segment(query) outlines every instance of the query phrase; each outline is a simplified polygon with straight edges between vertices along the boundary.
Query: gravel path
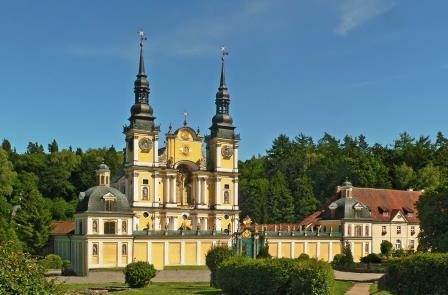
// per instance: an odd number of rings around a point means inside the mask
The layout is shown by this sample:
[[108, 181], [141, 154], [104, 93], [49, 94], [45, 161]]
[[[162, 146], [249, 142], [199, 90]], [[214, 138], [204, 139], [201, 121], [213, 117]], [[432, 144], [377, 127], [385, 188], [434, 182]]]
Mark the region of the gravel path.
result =
[[[152, 281], [155, 282], [208, 282], [210, 278], [210, 272], [207, 270], [164, 270], [158, 272], [156, 276]], [[89, 272], [88, 276], [84, 277], [76, 276], [60, 276], [56, 277], [58, 281], [67, 283], [68, 284], [82, 284], [101, 283], [124, 282], [124, 277], [122, 272], [118, 271], [97, 271], [93, 272]], [[358, 273], [334, 271], [336, 279], [358, 282], [370, 282], [375, 281], [382, 277], [384, 274], [370, 273]]]
[[353, 281], [356, 282], [370, 282], [375, 281], [380, 279], [383, 275], [382, 273], [361, 273], [347, 272], [343, 272], [335, 270], [334, 272], [335, 274], [335, 278], [339, 280]]
[[369, 289], [371, 284], [369, 283], [355, 283], [353, 286], [345, 295], [369, 295]]

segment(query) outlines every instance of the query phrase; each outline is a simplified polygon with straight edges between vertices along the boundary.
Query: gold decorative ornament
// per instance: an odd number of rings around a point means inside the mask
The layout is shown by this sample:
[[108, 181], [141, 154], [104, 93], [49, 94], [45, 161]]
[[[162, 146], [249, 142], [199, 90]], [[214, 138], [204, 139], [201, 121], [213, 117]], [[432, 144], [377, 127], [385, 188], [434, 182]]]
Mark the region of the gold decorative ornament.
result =
[[243, 224], [247, 226], [251, 225], [252, 223], [252, 221], [250, 217], [248, 216], [246, 216], [243, 220]]
[[184, 140], [188, 140], [190, 137], [190, 136], [189, 132], [185, 131], [182, 131], [181, 134], [180, 133], [182, 139]]
[[143, 138], [141, 139], [140, 139], [138, 144], [141, 151], [147, 153], [151, 150], [152, 146], [152, 141], [148, 138]]
[[250, 231], [249, 230], [245, 230], [242, 234], [242, 237], [245, 238], [250, 238], [252, 235]]
[[231, 146], [227, 145], [226, 145], [222, 148], [221, 153], [224, 159], [229, 159], [231, 158], [233, 154], [233, 150]]
[[188, 145], [184, 145], [180, 150], [181, 150], [182, 154], [186, 156], [190, 154], [191, 150], [191, 149]]

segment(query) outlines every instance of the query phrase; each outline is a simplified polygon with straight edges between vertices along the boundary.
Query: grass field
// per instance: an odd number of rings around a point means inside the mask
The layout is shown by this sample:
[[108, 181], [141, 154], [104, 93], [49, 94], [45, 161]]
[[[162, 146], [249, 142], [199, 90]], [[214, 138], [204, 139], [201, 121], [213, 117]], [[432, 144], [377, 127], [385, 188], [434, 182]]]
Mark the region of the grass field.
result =
[[[128, 289], [118, 292], [113, 292], [113, 294], [122, 295], [127, 295], [132, 294], [136, 295], [141, 294], [152, 294], [156, 295], [163, 294], [171, 295], [188, 294], [221, 294], [221, 290], [209, 286], [209, 283], [154, 283], [147, 287], [139, 289]], [[111, 283], [107, 284], [78, 284], [64, 285], [68, 293], [85, 290], [89, 288], [117, 287], [125, 288], [126, 284], [116, 283]], [[352, 287], [352, 282], [344, 281], [336, 281], [334, 295], [342, 295]], [[375, 293], [379, 295], [384, 293]]]

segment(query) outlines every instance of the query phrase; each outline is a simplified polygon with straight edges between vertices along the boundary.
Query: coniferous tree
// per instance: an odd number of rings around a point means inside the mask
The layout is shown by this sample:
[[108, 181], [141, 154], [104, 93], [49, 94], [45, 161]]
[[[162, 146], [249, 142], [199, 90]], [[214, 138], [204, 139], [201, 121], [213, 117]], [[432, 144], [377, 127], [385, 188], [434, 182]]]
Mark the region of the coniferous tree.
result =
[[48, 149], [49, 153], [56, 153], [60, 150], [59, 149], [58, 145], [55, 139], [53, 139], [53, 141], [49, 144], [48, 145]]
[[288, 189], [285, 177], [280, 171], [277, 171], [273, 177], [270, 182], [269, 193], [268, 207], [271, 214], [271, 223], [279, 222], [289, 223], [294, 221], [294, 206], [292, 197]]
[[300, 221], [307, 216], [315, 212], [319, 208], [320, 204], [314, 195], [312, 182], [310, 178], [306, 176], [303, 176], [298, 178], [296, 182], [297, 188], [296, 193], [294, 197], [295, 211], [295, 220]]

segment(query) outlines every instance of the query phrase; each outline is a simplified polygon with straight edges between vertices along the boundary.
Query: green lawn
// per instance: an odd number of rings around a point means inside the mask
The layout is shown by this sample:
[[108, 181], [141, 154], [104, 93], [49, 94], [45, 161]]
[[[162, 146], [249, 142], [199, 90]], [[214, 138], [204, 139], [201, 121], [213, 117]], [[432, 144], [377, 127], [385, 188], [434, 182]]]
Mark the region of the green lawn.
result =
[[[147, 287], [140, 289], [130, 289], [118, 292], [113, 292], [113, 294], [122, 295], [135, 294], [133, 295], [142, 294], [152, 294], [156, 295], [163, 294], [171, 295], [172, 294], [221, 294], [220, 290], [209, 286], [209, 283], [154, 283]], [[115, 287], [125, 287], [125, 284], [117, 283], [111, 283], [109, 284], [78, 284], [64, 285], [68, 292], [72, 292], [85, 290], [88, 288]], [[352, 287], [353, 283], [348, 281], [336, 281], [334, 295], [343, 295]], [[377, 294], [384, 294], [382, 293], [374, 293]]]
[[334, 295], [343, 295], [353, 286], [353, 282], [349, 281], [344, 281], [336, 280], [335, 282], [334, 291]]
[[379, 295], [390, 295], [393, 294], [387, 291], [379, 290], [378, 288], [378, 284], [379, 283], [375, 282], [370, 286], [369, 291], [370, 294]]

